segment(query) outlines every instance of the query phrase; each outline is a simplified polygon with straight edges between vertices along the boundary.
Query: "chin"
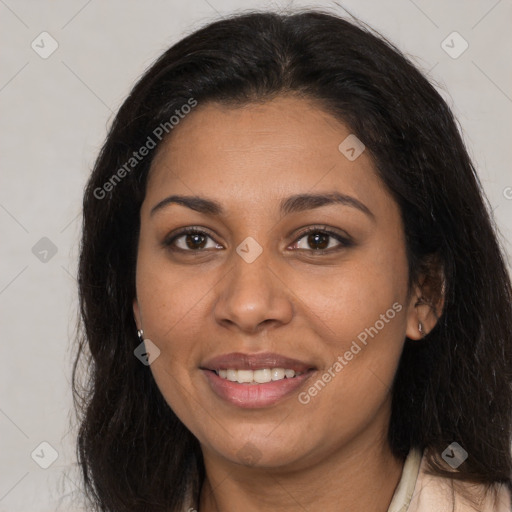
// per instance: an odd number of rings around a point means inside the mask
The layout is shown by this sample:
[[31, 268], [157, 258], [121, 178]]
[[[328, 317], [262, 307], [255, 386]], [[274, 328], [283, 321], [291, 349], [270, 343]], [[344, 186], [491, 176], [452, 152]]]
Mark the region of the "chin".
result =
[[[268, 429], [259, 436], [254, 434], [254, 430], [251, 436], [243, 435], [237, 436], [233, 435], [227, 442], [227, 444], [217, 451], [225, 458], [234, 463], [250, 467], [271, 468], [282, 468], [289, 465], [295, 466], [298, 460], [304, 456], [306, 446], [304, 440], [296, 440], [288, 439], [287, 444], [280, 439], [273, 439], [268, 434]], [[300, 445], [301, 450], [297, 450]]]

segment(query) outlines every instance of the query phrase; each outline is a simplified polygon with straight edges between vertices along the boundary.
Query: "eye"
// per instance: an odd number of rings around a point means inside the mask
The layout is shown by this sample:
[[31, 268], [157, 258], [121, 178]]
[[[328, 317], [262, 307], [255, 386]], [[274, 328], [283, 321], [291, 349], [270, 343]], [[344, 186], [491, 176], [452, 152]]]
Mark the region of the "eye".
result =
[[[209, 238], [213, 240], [211, 236], [206, 232], [193, 227], [189, 227], [180, 231], [164, 241], [164, 246], [171, 246], [171, 249], [186, 252], [199, 252], [211, 248], [207, 246], [206, 240]], [[223, 248], [218, 243], [214, 243], [212, 248]], [[175, 243], [184, 238], [181, 247]]]
[[[352, 240], [348, 237], [332, 231], [325, 227], [321, 228], [317, 227], [310, 227], [301, 233], [299, 238], [292, 247], [300, 250], [304, 250], [320, 254], [333, 252], [333, 245], [329, 242], [333, 242], [333, 239], [339, 243], [334, 245], [334, 251], [344, 247], [348, 247], [353, 245]], [[305, 243], [303, 243], [309, 247], [300, 247], [300, 241], [305, 239]]]

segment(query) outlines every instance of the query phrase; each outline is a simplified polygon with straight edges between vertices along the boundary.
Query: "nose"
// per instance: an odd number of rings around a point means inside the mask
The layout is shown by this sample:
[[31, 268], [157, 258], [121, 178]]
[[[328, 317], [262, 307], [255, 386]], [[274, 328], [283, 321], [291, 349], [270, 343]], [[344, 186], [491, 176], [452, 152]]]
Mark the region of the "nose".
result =
[[270, 262], [264, 251], [256, 260], [249, 263], [237, 254], [233, 256], [233, 264], [230, 270], [215, 288], [218, 295], [214, 309], [215, 320], [221, 325], [231, 329], [237, 329], [249, 334], [253, 334], [270, 325], [276, 327], [284, 325], [291, 321], [294, 311], [292, 298], [294, 293], [286, 286], [283, 273], [277, 270], [278, 265]]

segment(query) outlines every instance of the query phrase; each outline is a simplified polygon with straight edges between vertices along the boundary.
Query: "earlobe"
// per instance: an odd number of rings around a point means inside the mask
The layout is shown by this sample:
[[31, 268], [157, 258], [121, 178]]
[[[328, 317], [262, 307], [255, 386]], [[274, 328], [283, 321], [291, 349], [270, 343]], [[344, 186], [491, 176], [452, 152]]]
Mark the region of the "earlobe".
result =
[[422, 339], [430, 333], [437, 323], [442, 313], [444, 305], [444, 299], [445, 285], [443, 280], [441, 293], [437, 297], [437, 299], [429, 299], [424, 296], [422, 292], [427, 293], [433, 292], [430, 288], [426, 288], [422, 285], [417, 285], [410, 301], [408, 314], [406, 335], [409, 339], [418, 340]]
[[408, 309], [407, 318], [407, 325], [406, 334], [407, 338], [414, 340], [421, 340], [428, 332], [425, 320], [425, 316], [426, 312], [423, 307], [419, 308], [421, 300], [420, 290], [415, 290], [415, 292], [411, 298]]

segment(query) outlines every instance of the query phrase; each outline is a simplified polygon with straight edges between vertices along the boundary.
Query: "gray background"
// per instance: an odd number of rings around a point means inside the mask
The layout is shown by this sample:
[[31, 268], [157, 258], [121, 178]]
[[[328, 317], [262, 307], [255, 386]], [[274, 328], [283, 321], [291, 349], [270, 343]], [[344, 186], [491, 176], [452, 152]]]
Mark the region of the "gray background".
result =
[[[30, 1], [0, 0], [0, 131], [1, 178], [0, 188], [1, 268], [0, 279], [1, 348], [0, 441], [0, 512], [79, 510], [68, 503], [76, 492], [75, 430], [72, 425], [70, 382], [74, 329], [77, 316], [76, 273], [82, 190], [111, 119], [137, 78], [164, 49], [188, 33], [223, 14], [255, 7], [277, 9], [288, 6], [328, 6], [332, 12], [344, 13], [335, 2], [200, 0], [179, 1], [87, 0]], [[429, 74], [456, 115], [496, 217], [507, 253], [511, 253], [512, 227], [512, 175], [510, 170], [512, 121], [512, 67], [510, 61], [512, 0], [359, 0], [341, 0], [342, 5], [387, 36]], [[452, 36], [442, 43], [455, 30], [470, 46], [456, 59], [444, 51], [449, 44], [452, 54], [461, 50], [463, 41]], [[57, 50], [45, 59], [31, 47], [32, 41], [40, 53], [51, 49], [51, 40], [41, 32], [47, 31], [58, 44]], [[59, 455], [47, 470], [38, 465], [51, 462], [52, 449], [39, 443], [48, 442]]]

